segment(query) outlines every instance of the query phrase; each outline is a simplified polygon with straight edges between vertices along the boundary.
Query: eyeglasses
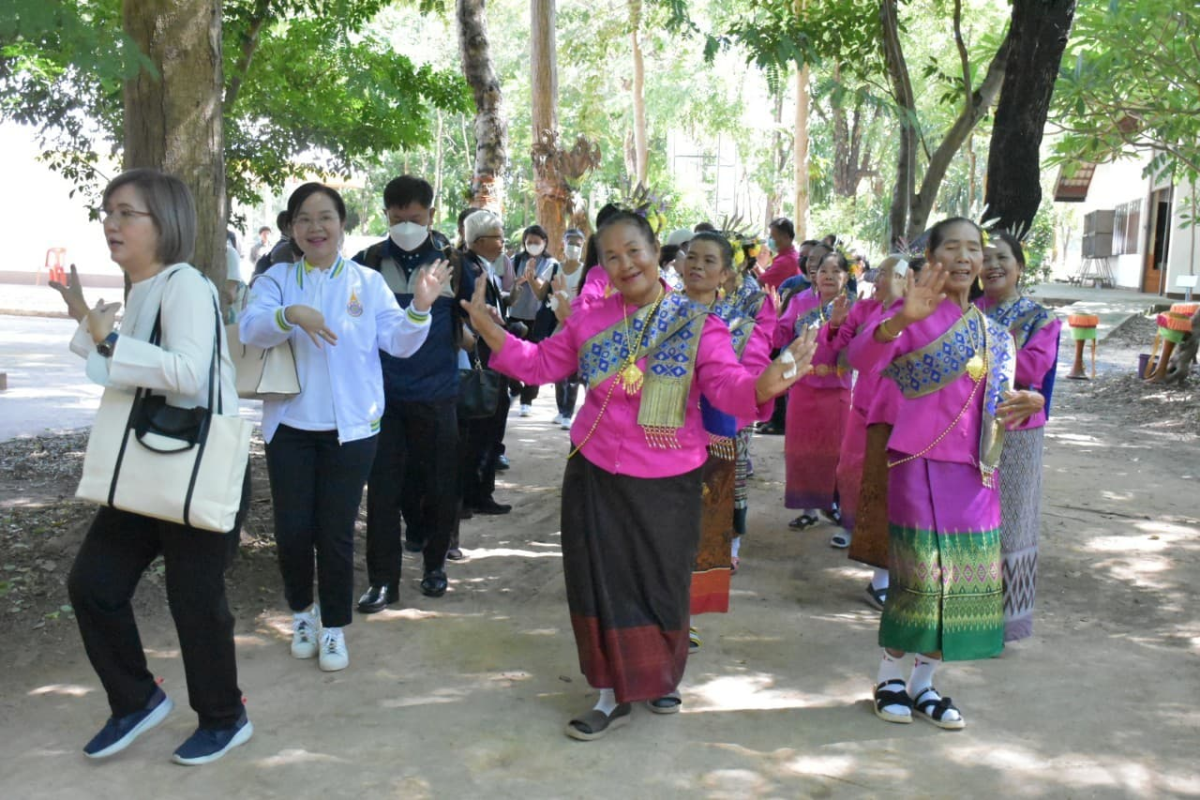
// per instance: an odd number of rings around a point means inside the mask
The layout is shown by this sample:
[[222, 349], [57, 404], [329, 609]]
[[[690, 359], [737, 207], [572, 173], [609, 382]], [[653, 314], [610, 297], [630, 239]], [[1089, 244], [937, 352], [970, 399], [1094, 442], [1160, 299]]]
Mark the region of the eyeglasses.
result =
[[131, 223], [139, 217], [153, 217], [153, 213], [146, 211], [141, 211], [130, 208], [121, 208], [114, 211], [102, 211], [100, 218], [103, 224], [107, 224], [110, 220], [115, 221], [118, 227], [123, 227]]
[[489, 234], [487, 235], [483, 235], [477, 236], [475, 242], [483, 239], [492, 239], [503, 240], [503, 234]]

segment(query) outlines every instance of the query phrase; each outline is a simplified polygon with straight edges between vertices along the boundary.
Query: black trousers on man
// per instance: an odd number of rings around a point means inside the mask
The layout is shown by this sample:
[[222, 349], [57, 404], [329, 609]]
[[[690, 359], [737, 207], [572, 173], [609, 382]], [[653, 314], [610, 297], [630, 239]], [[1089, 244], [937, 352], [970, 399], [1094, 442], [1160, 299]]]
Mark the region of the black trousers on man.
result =
[[247, 468], [241, 507], [232, 532], [222, 534], [196, 529], [106, 507], [99, 509], [82, 543], [68, 579], [68, 590], [86, 653], [105, 690], [112, 715], [121, 717], [143, 709], [156, 688], [155, 676], [149, 671], [131, 602], [140, 578], [158, 555], [162, 554], [168, 603], [177, 630], [191, 707], [198, 713], [200, 728], [221, 728], [233, 725], [242, 714], [242, 695], [238, 685], [233, 631], [235, 622], [226, 599], [224, 573], [231, 551], [236, 545], [249, 498], [250, 474]]
[[424, 543], [423, 555], [425, 572], [443, 569], [458, 515], [459, 491], [459, 439], [456, 398], [441, 401], [389, 403], [381, 424], [378, 450], [368, 483], [367, 554], [368, 579], [371, 585], [398, 585], [401, 571], [401, 509], [410, 528], [411, 538]]
[[339, 444], [337, 431], [302, 431], [282, 424], [266, 447], [274, 510], [277, 546], [287, 603], [292, 611], [303, 611], [313, 604], [314, 550], [316, 557], [316, 577], [322, 624], [326, 627], [343, 627], [352, 623], [354, 531], [364, 488], [376, 450], [378, 436]]

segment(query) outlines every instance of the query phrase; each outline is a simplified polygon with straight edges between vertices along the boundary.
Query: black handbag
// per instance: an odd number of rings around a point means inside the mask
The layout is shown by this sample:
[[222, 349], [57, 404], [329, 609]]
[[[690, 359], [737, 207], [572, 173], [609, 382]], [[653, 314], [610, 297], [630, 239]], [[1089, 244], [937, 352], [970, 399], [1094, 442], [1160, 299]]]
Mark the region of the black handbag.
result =
[[503, 376], [495, 371], [483, 368], [477, 354], [475, 354], [473, 368], [459, 370], [459, 393], [457, 409], [459, 419], [481, 419], [494, 416], [498, 408], [503, 380]]

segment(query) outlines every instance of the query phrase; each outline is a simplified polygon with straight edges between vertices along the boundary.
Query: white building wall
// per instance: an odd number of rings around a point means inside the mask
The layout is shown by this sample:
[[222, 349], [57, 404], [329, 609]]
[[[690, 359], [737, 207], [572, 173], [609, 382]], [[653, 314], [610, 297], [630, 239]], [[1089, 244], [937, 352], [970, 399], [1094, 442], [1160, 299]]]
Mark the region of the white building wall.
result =
[[[1142, 173], [1150, 159], [1142, 157], [1121, 160], [1097, 166], [1085, 201], [1077, 205], [1079, 220], [1094, 210], [1112, 210], [1124, 203], [1137, 199], [1141, 201], [1137, 252], [1106, 259], [1118, 287], [1140, 290], [1144, 266], [1150, 241], [1152, 182]], [[1184, 217], [1189, 215], [1193, 186], [1177, 185], [1173, 194], [1171, 230], [1164, 289], [1169, 293], [1176, 293], [1178, 276], [1200, 273], [1200, 229], [1184, 226]], [[1082, 259], [1079, 238], [1075, 238], [1067, 247], [1072, 274], [1077, 274]], [[1081, 225], [1075, 236], [1080, 237], [1083, 230]], [[1148, 292], [1155, 293], [1156, 287], [1147, 287]], [[1157, 186], [1166, 185], [1161, 180]]]

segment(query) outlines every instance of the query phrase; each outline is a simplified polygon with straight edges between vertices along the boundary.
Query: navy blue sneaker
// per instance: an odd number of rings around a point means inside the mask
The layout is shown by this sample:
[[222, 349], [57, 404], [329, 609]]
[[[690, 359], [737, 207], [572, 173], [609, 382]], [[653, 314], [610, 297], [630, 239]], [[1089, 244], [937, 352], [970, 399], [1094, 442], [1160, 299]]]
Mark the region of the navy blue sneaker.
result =
[[130, 745], [139, 735], [161, 723], [174, 707], [173, 702], [160, 687], [156, 686], [154, 692], [143, 709], [121, 717], [111, 717], [102, 729], [83, 748], [84, 753], [88, 758], [99, 759], [116, 754]]
[[229, 751], [249, 740], [253, 733], [253, 728], [244, 710], [238, 721], [229, 727], [217, 729], [198, 729], [174, 752], [172, 759], [177, 763], [185, 765], [200, 765], [209, 763], [219, 759]]

